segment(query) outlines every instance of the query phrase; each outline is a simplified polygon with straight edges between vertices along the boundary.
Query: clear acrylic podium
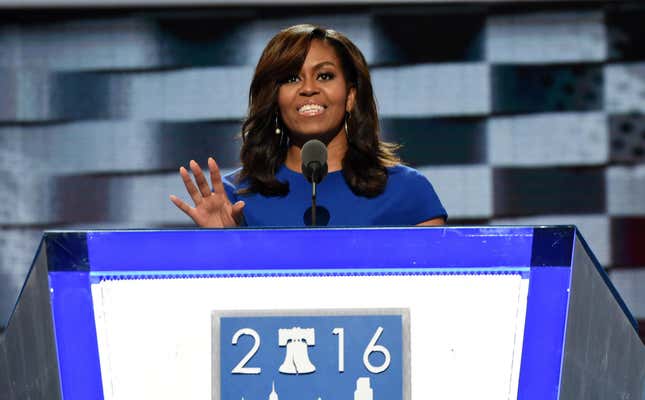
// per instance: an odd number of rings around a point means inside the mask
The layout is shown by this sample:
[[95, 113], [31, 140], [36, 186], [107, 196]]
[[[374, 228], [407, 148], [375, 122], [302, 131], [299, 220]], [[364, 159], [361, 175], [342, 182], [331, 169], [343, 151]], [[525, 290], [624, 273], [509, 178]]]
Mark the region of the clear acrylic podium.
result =
[[31, 269], [17, 272], [0, 284], [0, 399], [144, 399], [148, 398], [239, 399], [386, 399], [602, 399], [645, 398], [645, 350], [632, 317], [576, 228], [567, 227], [475, 227], [326, 229], [260, 229], [46, 232]]

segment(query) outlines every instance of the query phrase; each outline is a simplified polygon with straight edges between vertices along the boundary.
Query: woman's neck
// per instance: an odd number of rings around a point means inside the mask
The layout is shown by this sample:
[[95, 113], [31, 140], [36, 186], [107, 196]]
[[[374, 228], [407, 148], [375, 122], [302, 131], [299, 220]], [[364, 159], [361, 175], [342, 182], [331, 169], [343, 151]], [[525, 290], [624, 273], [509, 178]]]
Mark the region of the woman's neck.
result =
[[[347, 139], [343, 129], [342, 131], [333, 138], [327, 145], [328, 158], [327, 162], [328, 166], [328, 172], [334, 172], [342, 169], [342, 161], [348, 148]], [[286, 167], [293, 171], [302, 173], [301, 145], [291, 145], [288, 150], [285, 163]]]

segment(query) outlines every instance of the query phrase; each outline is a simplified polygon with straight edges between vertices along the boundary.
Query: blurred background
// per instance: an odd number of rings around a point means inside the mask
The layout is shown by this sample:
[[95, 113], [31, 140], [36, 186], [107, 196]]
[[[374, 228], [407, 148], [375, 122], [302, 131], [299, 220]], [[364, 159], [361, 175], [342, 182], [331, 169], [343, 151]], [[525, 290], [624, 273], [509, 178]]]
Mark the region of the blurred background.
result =
[[576, 224], [624, 298], [645, 332], [645, 45], [645, 4], [639, 1], [607, 2], [477, 2], [353, 3], [319, 2], [309, 7], [288, 0], [279, 5], [237, 2], [169, 3], [151, 2], [144, 8], [126, 0], [110, 5], [80, 0], [65, 3], [25, 0], [0, 3], [0, 274], [30, 265], [44, 229], [192, 227], [192, 223], [168, 201], [171, 192], [186, 197], [176, 169], [193, 158], [202, 164], [212, 154], [226, 171], [238, 167], [238, 129], [246, 110], [248, 89], [253, 69], [265, 44], [279, 29], [298, 23], [315, 23], [344, 32], [362, 49], [371, 67], [384, 138], [403, 143], [402, 157], [430, 178], [450, 215], [450, 224]]

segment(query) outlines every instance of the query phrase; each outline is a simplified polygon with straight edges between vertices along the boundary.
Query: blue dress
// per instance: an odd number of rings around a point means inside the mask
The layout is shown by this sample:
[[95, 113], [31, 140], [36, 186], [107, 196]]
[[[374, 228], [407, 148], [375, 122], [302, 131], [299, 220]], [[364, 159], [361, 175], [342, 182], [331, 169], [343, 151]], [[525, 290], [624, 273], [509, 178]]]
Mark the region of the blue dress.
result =
[[[414, 169], [401, 165], [388, 168], [388, 179], [384, 193], [372, 198], [355, 195], [345, 181], [341, 171], [330, 172], [321, 183], [317, 185], [316, 212], [316, 226], [410, 226], [435, 218], [447, 218], [447, 214], [430, 182], [427, 178]], [[246, 203], [244, 209], [244, 225], [256, 227], [300, 227], [312, 225], [311, 198], [312, 190], [311, 185], [302, 174], [292, 171], [283, 165], [276, 174], [277, 180], [289, 182], [289, 193], [285, 196], [268, 197], [256, 193], [240, 195], [236, 193], [239, 188], [247, 187], [248, 183], [244, 181], [238, 182], [239, 169], [224, 177], [223, 181], [229, 200], [234, 203], [241, 199]]]

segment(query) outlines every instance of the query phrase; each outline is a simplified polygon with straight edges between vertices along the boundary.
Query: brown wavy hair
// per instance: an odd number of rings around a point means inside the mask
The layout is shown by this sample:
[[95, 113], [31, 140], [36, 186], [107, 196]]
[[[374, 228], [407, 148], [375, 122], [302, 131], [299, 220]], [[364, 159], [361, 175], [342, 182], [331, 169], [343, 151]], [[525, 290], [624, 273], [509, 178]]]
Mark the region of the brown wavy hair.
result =
[[275, 132], [279, 109], [277, 99], [280, 85], [290, 77], [300, 71], [313, 40], [320, 40], [333, 46], [341, 62], [343, 71], [348, 87], [354, 87], [356, 91], [355, 105], [347, 117], [348, 131], [348, 149], [342, 161], [342, 173], [348, 185], [356, 195], [371, 197], [379, 195], [384, 191], [388, 177], [386, 168], [401, 163], [395, 152], [399, 146], [379, 140], [378, 116], [369, 71], [363, 54], [349, 39], [339, 32], [306, 24], [293, 26], [281, 31], [269, 41], [258, 62], [250, 88], [248, 114], [242, 125], [242, 135], [243, 143], [240, 154], [242, 168], [239, 179], [248, 181], [248, 187], [240, 191], [258, 193], [268, 196], [285, 196], [289, 190], [288, 183], [277, 180], [275, 174], [285, 161], [288, 147]]

